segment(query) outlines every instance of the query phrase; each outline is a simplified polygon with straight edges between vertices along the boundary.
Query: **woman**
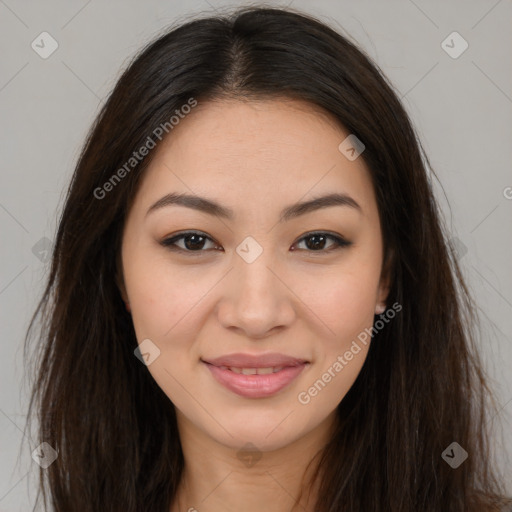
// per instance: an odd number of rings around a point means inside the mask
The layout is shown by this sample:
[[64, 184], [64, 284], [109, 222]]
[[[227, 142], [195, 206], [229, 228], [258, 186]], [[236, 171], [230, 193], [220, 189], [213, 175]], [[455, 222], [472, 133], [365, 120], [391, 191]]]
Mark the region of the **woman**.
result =
[[55, 511], [293, 511], [502, 511], [504, 490], [489, 458], [487, 430], [489, 388], [471, 335], [472, 302], [447, 242], [426, 170], [428, 162], [402, 105], [376, 65], [349, 41], [314, 18], [289, 9], [248, 8], [227, 17], [212, 17], [184, 23], [148, 45], [123, 73], [92, 128], [76, 168], [59, 225], [48, 284], [35, 315], [44, 319], [41, 337], [42, 356], [29, 409], [37, 404], [40, 423], [39, 438], [57, 452], [55, 460], [40, 473], [43, 495]]

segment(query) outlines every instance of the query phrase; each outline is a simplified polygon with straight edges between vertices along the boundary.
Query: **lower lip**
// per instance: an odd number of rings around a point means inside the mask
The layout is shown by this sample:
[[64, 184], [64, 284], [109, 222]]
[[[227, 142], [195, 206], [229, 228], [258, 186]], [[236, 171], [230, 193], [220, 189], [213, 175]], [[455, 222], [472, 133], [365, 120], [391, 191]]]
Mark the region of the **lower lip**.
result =
[[217, 381], [231, 391], [241, 396], [251, 398], [262, 398], [271, 396], [283, 389], [293, 381], [302, 371], [308, 363], [304, 363], [297, 366], [290, 367], [286, 367], [275, 373], [259, 375], [250, 375], [238, 374], [228, 369], [222, 369], [209, 363], [205, 363]]

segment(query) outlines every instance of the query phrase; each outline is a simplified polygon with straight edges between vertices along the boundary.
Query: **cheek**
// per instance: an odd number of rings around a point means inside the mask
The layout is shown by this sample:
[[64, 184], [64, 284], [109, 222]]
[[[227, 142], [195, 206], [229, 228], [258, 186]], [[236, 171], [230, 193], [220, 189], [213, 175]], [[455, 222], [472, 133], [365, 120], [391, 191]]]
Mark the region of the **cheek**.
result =
[[374, 316], [376, 280], [375, 273], [369, 272], [365, 273], [361, 270], [348, 273], [339, 272], [323, 282], [317, 279], [316, 293], [307, 304], [329, 329], [326, 335], [317, 337], [315, 352], [316, 363], [312, 368], [311, 374], [297, 397], [298, 401], [314, 417], [319, 411], [330, 412], [340, 402], [350, 389], [359, 374], [368, 354], [371, 338], [368, 333], [373, 324]]
[[338, 267], [332, 269], [328, 272], [309, 273], [307, 277], [302, 279], [297, 295], [304, 298], [304, 303], [324, 325], [326, 329], [326, 339], [331, 339], [336, 343], [355, 335], [372, 323], [375, 306], [376, 291], [378, 286], [378, 268], [362, 265], [347, 266], [343, 268]]
[[[201, 301], [216, 287], [216, 294], [221, 293], [218, 272], [204, 270], [200, 273], [195, 266], [170, 266], [168, 261], [162, 258], [140, 261], [134, 255], [125, 264], [125, 279], [131, 306], [133, 323], [139, 340], [146, 337], [165, 338], [174, 330], [182, 332], [190, 322], [197, 323], [202, 310]], [[327, 271], [325, 267], [311, 268], [306, 272], [296, 269], [297, 273], [284, 271], [285, 277], [293, 292], [289, 300], [296, 301], [299, 297], [304, 316], [310, 316], [313, 324], [319, 322], [325, 329], [326, 338], [344, 339], [348, 336], [356, 334], [373, 321], [373, 313], [375, 305], [375, 294], [378, 282], [376, 269], [368, 265], [346, 263], [347, 265], [331, 267]]]
[[138, 340], [148, 338], [162, 341], [173, 336], [173, 332], [182, 331], [187, 324], [194, 315], [194, 310], [200, 306], [201, 297], [205, 296], [212, 285], [211, 279], [198, 279], [192, 272], [190, 267], [186, 268], [173, 267], [163, 258], [139, 258], [132, 254], [125, 264], [125, 281], [132, 311], [132, 319]]

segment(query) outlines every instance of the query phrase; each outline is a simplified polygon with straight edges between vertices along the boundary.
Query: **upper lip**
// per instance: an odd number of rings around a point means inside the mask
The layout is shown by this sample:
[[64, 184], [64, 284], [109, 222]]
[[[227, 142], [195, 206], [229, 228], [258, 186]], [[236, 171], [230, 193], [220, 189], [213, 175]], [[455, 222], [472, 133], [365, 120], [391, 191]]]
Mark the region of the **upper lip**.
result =
[[258, 368], [279, 367], [296, 366], [309, 362], [301, 358], [298, 358], [278, 353], [271, 353], [260, 355], [253, 355], [241, 353], [234, 353], [225, 355], [212, 359], [203, 359], [204, 362], [217, 366], [222, 366], [240, 368]]

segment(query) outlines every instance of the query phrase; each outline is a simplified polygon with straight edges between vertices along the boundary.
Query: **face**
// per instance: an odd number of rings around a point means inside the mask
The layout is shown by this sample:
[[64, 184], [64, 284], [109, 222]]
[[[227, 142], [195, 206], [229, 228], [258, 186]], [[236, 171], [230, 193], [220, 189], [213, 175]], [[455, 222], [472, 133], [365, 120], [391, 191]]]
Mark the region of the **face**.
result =
[[[376, 306], [386, 299], [388, 284], [381, 276], [383, 253], [378, 211], [369, 172], [361, 157], [350, 161], [337, 147], [350, 133], [306, 102], [276, 100], [243, 102], [233, 100], [200, 104], [171, 131], [145, 173], [125, 224], [122, 245], [122, 295], [129, 302], [137, 341], [149, 356], [147, 369], [176, 408], [180, 429], [186, 424], [221, 444], [238, 449], [250, 441], [261, 450], [273, 450], [298, 440], [326, 424], [360, 372], [369, 348], [357, 336], [373, 325]], [[161, 199], [169, 194], [185, 194], [210, 201], [183, 204]], [[290, 206], [338, 193], [338, 200], [295, 209]]]

